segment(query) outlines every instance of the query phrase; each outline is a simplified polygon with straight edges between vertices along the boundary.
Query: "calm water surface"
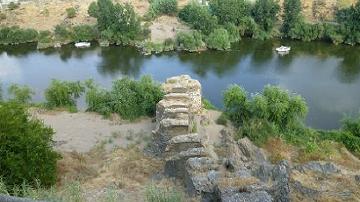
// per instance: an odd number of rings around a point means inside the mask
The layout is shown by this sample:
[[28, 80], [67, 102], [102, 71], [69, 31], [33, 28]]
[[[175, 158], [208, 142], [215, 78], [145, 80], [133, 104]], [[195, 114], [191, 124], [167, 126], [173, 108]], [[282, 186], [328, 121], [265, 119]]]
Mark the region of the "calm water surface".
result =
[[[109, 87], [112, 81], [125, 75], [136, 78], [148, 74], [152, 75], [155, 80], [162, 81], [171, 76], [182, 74], [188, 74], [202, 83], [204, 96], [220, 108], [222, 104], [222, 92], [231, 84], [238, 84], [244, 87], [249, 93], [260, 92], [266, 84], [275, 84], [300, 94], [304, 96], [309, 106], [309, 114], [307, 118], [307, 124], [316, 128], [330, 129], [339, 127], [339, 122], [344, 115], [353, 115], [358, 113], [360, 109], [360, 47], [339, 46], [318, 42], [309, 43], [297, 42], [262, 41], [244, 40], [234, 46], [231, 51], [225, 52], [208, 51], [203, 53], [176, 53], [176, 52], [150, 56], [144, 56], [134, 49], [126, 47], [110, 47], [106, 48], [94, 47], [87, 49], [75, 49], [71, 46], [43, 51], [37, 51], [35, 45], [30, 45], [11, 47], [0, 47], [0, 80], [3, 84], [4, 90], [11, 83], [25, 84], [31, 86], [36, 92], [35, 101], [43, 101], [43, 90], [49, 85], [51, 79], [76, 80], [85, 80], [91, 78], [104, 86]], [[291, 54], [284, 56], [279, 56], [273, 49], [282, 43], [292, 47]]]

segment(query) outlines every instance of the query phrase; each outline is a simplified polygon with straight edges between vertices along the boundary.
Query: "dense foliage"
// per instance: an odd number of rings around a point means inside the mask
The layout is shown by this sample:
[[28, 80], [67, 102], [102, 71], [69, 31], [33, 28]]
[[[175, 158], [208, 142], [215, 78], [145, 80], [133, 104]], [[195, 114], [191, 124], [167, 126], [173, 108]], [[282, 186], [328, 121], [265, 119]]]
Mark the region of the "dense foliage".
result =
[[129, 43], [129, 41], [134, 40], [138, 36], [141, 31], [140, 21], [134, 10], [133, 6], [129, 3], [123, 4], [113, 4], [111, 0], [98, 0], [96, 4], [92, 3], [90, 6], [88, 11], [91, 16], [97, 18], [98, 28], [100, 32], [108, 32], [107, 35], [111, 35], [111, 38], [115, 41], [119, 43]]
[[66, 81], [52, 80], [51, 84], [50, 85], [45, 91], [45, 93], [46, 105], [51, 108], [56, 107], [75, 107], [76, 105], [76, 99], [80, 97], [84, 92], [85, 91], [85, 87], [79, 81], [75, 82]]
[[91, 41], [96, 39], [97, 37], [97, 31], [93, 26], [87, 25], [78, 25], [74, 27], [73, 28], [73, 35], [72, 33], [73, 40], [77, 42], [82, 41]]
[[56, 181], [56, 162], [58, 158], [58, 154], [52, 149], [52, 140], [53, 130], [45, 126], [41, 121], [31, 118], [23, 107], [17, 103], [13, 102], [8, 102], [6, 103], [0, 103], [0, 157], [0, 176], [8, 186], [20, 185], [25, 182], [34, 185], [38, 181], [42, 185], [46, 186], [54, 184]]
[[178, 4], [177, 0], [150, 0], [150, 12], [152, 16], [156, 16], [165, 14], [166, 15], [176, 15], [177, 11], [177, 4]]
[[191, 27], [202, 32], [202, 33], [207, 34], [211, 33], [217, 26], [218, 22], [216, 17], [211, 14], [209, 8], [198, 3], [194, 1], [184, 7], [179, 13], [179, 18], [185, 22], [191, 25]]
[[176, 44], [178, 48], [178, 49], [193, 52], [197, 51], [200, 49], [204, 48], [204, 44], [201, 33], [197, 31], [193, 31], [191, 32], [179, 32], [176, 37]]
[[212, 33], [210, 33], [206, 41], [207, 47], [211, 49], [220, 50], [225, 50], [230, 49], [231, 45], [230, 44], [230, 40], [229, 35], [226, 29], [220, 28], [219, 29], [215, 29]]
[[125, 78], [113, 82], [112, 89], [109, 91], [104, 90], [93, 84], [91, 82], [86, 85], [89, 89], [86, 95], [86, 101], [88, 106], [88, 110], [97, 112], [105, 115], [109, 115], [111, 113], [115, 113], [119, 114], [123, 118], [132, 120], [141, 116], [149, 115], [150, 116], [155, 114], [156, 107], [156, 103], [160, 101], [163, 97], [163, 93], [159, 85], [155, 82], [148, 76], [144, 76], [138, 81]]
[[283, 4], [284, 14], [283, 12], [283, 17], [282, 32], [285, 36], [289, 36], [289, 33], [294, 26], [302, 20], [301, 11], [301, 4], [300, 0], [285, 0]]
[[337, 21], [340, 25], [340, 32], [344, 39], [345, 43], [349, 44], [353, 44], [360, 43], [360, 1], [357, 1], [357, 3], [351, 7], [342, 9], [338, 11], [336, 17]]
[[24, 86], [16, 85], [18, 84], [13, 84], [9, 87], [8, 91], [10, 96], [12, 97], [11, 100], [15, 102], [26, 104], [30, 102], [32, 98], [32, 95], [34, 95], [34, 91], [29, 87], [25, 85]]
[[1, 27], [0, 25], [0, 44], [16, 44], [23, 43], [32, 42], [36, 41], [38, 36], [38, 32], [36, 30], [32, 29], [22, 29], [16, 26], [8, 27]]
[[255, 22], [266, 32], [271, 32], [277, 20], [277, 15], [280, 9], [280, 7], [277, 1], [271, 0], [257, 0], [255, 3], [253, 10], [252, 8], [252, 12]]
[[228, 23], [234, 23], [235, 25], [239, 25], [242, 19], [243, 18], [250, 15], [250, 6], [248, 1], [244, 0], [214, 0], [210, 1], [210, 9], [214, 15], [218, 17], [219, 21], [219, 23], [223, 24]]

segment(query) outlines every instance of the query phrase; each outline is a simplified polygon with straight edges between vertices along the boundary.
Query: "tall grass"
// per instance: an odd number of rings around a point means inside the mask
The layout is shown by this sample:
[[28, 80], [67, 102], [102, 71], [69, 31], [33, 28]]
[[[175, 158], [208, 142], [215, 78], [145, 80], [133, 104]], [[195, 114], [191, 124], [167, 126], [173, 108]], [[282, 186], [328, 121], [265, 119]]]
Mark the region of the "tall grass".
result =
[[146, 188], [146, 201], [149, 202], [180, 202], [184, 201], [184, 196], [179, 192], [174, 189], [162, 188], [156, 186], [152, 184]]

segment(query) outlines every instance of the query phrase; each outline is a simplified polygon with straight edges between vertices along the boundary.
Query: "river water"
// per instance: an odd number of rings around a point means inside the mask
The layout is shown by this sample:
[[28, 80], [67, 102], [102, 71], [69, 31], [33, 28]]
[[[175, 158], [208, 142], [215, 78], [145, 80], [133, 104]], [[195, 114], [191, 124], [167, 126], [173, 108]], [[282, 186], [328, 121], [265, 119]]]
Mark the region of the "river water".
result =
[[[155, 80], [162, 81], [174, 75], [187, 74], [200, 81], [203, 87], [203, 96], [219, 107], [222, 107], [222, 92], [231, 84], [240, 84], [250, 93], [260, 92], [266, 84], [278, 85], [304, 96], [309, 106], [309, 113], [306, 121], [307, 125], [317, 128], [328, 129], [339, 128], [341, 119], [346, 115], [356, 115], [360, 109], [360, 47], [338, 46], [321, 42], [314, 42], [308, 43], [292, 41], [258, 41], [245, 39], [238, 43], [234, 44], [231, 51], [220, 52], [216, 51], [208, 51], [201, 53], [183, 53], [175, 52], [149, 56], [144, 56], [132, 47], [111, 47], [103, 48], [96, 46], [86, 49], [75, 49], [71, 44], [60, 49], [36, 50], [36, 46], [32, 44], [8, 47], [0, 47], [0, 80], [5, 90], [10, 83], [26, 84], [33, 88], [37, 94], [33, 97], [35, 101], [43, 101], [43, 93], [52, 79], [73, 80], [85, 80], [91, 78], [105, 87], [110, 87], [112, 81], [125, 75], [136, 78], [142, 75], [152, 75]], [[283, 44], [291, 46], [292, 50], [288, 55], [280, 56], [273, 49]]]

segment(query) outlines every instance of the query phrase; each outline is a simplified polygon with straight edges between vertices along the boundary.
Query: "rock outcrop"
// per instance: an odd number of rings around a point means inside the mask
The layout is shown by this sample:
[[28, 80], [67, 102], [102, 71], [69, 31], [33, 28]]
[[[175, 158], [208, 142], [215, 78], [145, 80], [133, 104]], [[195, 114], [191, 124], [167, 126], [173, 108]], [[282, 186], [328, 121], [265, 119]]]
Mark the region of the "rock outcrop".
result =
[[[165, 174], [170, 177], [174, 177], [182, 181], [189, 195], [201, 196], [202, 201], [221, 201], [225, 202], [250, 201], [268, 202], [272, 201], [287, 202], [295, 199], [299, 201], [310, 201], [314, 198], [320, 198], [328, 192], [320, 186], [321, 190], [307, 185], [307, 180], [313, 180], [320, 179], [320, 176], [333, 176], [334, 180], [343, 173], [339, 167], [331, 163], [310, 162], [302, 165], [291, 166], [289, 162], [284, 160], [275, 165], [269, 161], [265, 152], [256, 146], [246, 137], [235, 142], [232, 134], [224, 128], [219, 135], [221, 140], [215, 153], [213, 145], [209, 145], [207, 134], [197, 134], [196, 124], [202, 121], [198, 114], [201, 110], [201, 87], [199, 83], [187, 76], [169, 78], [163, 86], [166, 96], [157, 104], [156, 121], [156, 127], [154, 131], [154, 135], [159, 154], [165, 159]], [[346, 192], [334, 192], [334, 196], [342, 200], [349, 200], [356, 192], [356, 187], [360, 185], [360, 174], [352, 172], [347, 175], [352, 187]]]

